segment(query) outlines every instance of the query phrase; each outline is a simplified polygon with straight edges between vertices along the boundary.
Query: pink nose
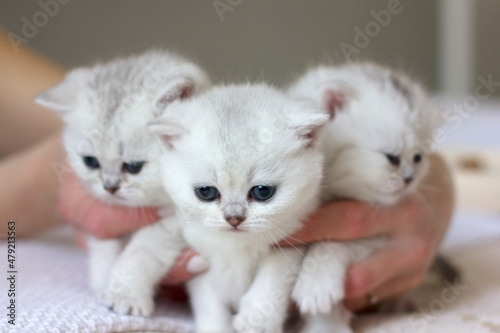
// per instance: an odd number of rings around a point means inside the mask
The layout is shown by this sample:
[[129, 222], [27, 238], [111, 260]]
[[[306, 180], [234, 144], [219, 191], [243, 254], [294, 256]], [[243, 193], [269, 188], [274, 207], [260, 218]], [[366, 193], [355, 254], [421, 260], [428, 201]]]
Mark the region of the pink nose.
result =
[[404, 178], [404, 181], [406, 185], [410, 184], [413, 180], [413, 177], [406, 177], [408, 178]]
[[245, 221], [245, 217], [241, 216], [229, 216], [231, 217], [226, 217], [227, 222], [232, 226], [235, 228], [237, 228], [239, 225]]
[[111, 194], [113, 194], [119, 190], [119, 185], [115, 185], [113, 186], [104, 186], [105, 190]]

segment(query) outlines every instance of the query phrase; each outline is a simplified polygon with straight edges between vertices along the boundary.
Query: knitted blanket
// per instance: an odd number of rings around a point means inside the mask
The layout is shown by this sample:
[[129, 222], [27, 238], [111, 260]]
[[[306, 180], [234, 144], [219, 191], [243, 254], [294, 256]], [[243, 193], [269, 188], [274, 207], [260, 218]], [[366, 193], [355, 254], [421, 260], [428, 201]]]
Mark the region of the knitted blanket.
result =
[[[14, 273], [6, 273], [10, 270], [7, 255], [7, 241], [0, 242], [0, 251], [4, 254], [0, 264], [5, 275], [0, 281], [0, 307], [2, 311], [0, 318], [0, 332], [45, 333], [81, 333], [140, 332], [148, 331], [177, 333], [192, 332], [193, 325], [188, 306], [184, 304], [160, 300], [152, 318], [118, 315], [99, 303], [88, 287], [86, 253], [74, 244], [69, 229], [65, 227], [33, 239], [16, 240]], [[427, 290], [423, 287], [417, 290], [420, 312], [395, 315], [374, 315], [357, 317], [354, 321], [355, 331], [361, 333], [395, 333], [410, 332], [441, 333], [445, 332], [460, 333], [500, 332], [500, 224], [497, 218], [486, 234], [490, 238], [481, 238], [481, 242], [459, 246], [448, 239], [445, 243], [445, 253], [462, 272], [462, 281], [457, 285], [443, 284], [439, 287]], [[449, 238], [457, 239], [469, 230], [476, 230], [478, 225], [471, 217], [466, 215], [461, 227], [452, 227]], [[15, 301], [15, 316], [9, 316], [12, 312], [11, 299]], [[15, 290], [15, 297], [9, 296], [9, 289]]]

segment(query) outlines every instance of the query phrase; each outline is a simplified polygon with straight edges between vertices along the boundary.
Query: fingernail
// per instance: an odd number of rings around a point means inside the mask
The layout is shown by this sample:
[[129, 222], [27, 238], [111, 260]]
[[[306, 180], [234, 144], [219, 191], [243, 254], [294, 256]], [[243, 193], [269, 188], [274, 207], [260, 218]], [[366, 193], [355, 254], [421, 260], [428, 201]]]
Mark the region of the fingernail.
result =
[[201, 256], [200, 255], [196, 255], [190, 259], [186, 266], [186, 270], [191, 273], [193, 274], [197, 274], [205, 271], [209, 268], [209, 264], [208, 261]]

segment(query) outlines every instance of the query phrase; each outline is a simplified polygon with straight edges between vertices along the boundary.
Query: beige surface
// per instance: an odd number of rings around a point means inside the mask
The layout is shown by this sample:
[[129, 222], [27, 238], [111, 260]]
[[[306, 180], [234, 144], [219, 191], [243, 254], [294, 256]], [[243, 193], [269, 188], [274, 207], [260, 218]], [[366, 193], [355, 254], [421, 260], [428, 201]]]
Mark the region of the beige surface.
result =
[[463, 280], [460, 284], [461, 288], [444, 285], [435, 291], [420, 289], [420, 307], [421, 312], [403, 315], [380, 315], [357, 318], [355, 322], [356, 333], [415, 333], [419, 332], [432, 333], [495, 333], [500, 332], [500, 238], [476, 247], [464, 248], [447, 255], [461, 271]]
[[500, 153], [494, 151], [462, 148], [464, 149], [449, 149], [442, 152], [443, 155], [452, 169], [457, 191], [457, 206], [461, 208], [466, 208], [486, 211], [500, 213]]

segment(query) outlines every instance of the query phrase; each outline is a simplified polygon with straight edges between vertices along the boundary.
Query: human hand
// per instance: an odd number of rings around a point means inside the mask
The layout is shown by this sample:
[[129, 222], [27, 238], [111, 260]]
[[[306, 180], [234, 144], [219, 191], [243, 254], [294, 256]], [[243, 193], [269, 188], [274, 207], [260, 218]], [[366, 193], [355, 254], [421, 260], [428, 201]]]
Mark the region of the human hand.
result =
[[[157, 212], [157, 208], [149, 207], [133, 208], [106, 204], [96, 199], [88, 193], [77, 177], [72, 173], [66, 173], [63, 180], [60, 185], [59, 199], [58, 202], [59, 210], [64, 219], [76, 225], [75, 238], [77, 242], [81, 247], [86, 248], [86, 235], [89, 233], [100, 239], [117, 237], [145, 226], [153, 223], [159, 220], [159, 216]], [[162, 281], [162, 285], [177, 285], [189, 279], [205, 268], [197, 266], [204, 264], [198, 259], [191, 260], [198, 254], [191, 250], [185, 250], [181, 254], [174, 265], [172, 269]]]
[[159, 220], [157, 208], [153, 207], [144, 207], [136, 208], [112, 205], [109, 205], [98, 200], [89, 194], [81, 182], [71, 171], [65, 174], [60, 186], [58, 202], [59, 210], [65, 220], [75, 225], [79, 229], [89, 233], [98, 238], [104, 239], [117, 237], [145, 226], [155, 222]]
[[369, 304], [369, 293], [381, 300], [394, 297], [421, 283], [424, 278], [450, 222], [453, 206], [453, 187], [446, 165], [437, 155], [431, 157], [431, 168], [428, 175], [421, 185], [416, 194], [391, 207], [374, 207], [362, 202], [344, 201], [331, 203], [323, 206], [309, 218], [305, 228], [287, 239], [290, 243], [296, 244], [327, 240], [344, 241], [384, 235], [389, 239], [386, 247], [364, 260], [353, 264], [348, 269], [346, 279], [344, 304], [351, 310], [359, 309]]

